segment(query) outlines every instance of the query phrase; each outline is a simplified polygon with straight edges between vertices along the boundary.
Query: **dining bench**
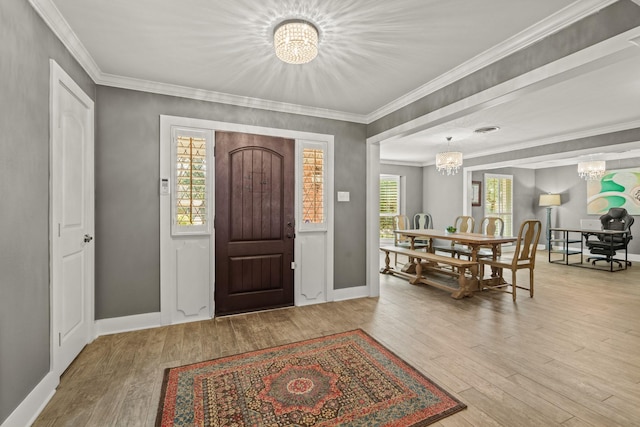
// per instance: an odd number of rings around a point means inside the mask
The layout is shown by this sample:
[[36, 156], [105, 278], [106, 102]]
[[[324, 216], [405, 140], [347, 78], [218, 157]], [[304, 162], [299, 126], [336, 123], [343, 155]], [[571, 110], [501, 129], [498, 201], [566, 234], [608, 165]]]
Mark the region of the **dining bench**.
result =
[[[379, 272], [383, 274], [389, 274], [401, 276], [409, 279], [409, 283], [414, 284], [421, 283], [433, 286], [444, 290], [455, 291], [451, 296], [457, 299], [467, 296], [472, 296], [473, 293], [470, 287], [472, 279], [465, 273], [473, 267], [477, 267], [477, 262], [473, 261], [435, 254], [435, 253], [416, 250], [394, 246], [383, 246], [379, 249], [385, 253], [385, 265]], [[459, 289], [455, 289], [422, 274], [425, 268], [437, 272], [456, 277], [459, 285]], [[390, 253], [405, 255], [411, 260], [415, 266], [415, 274], [412, 269], [407, 269], [397, 270], [390, 266]], [[442, 269], [442, 264], [448, 267]], [[424, 260], [427, 265], [422, 265]]]

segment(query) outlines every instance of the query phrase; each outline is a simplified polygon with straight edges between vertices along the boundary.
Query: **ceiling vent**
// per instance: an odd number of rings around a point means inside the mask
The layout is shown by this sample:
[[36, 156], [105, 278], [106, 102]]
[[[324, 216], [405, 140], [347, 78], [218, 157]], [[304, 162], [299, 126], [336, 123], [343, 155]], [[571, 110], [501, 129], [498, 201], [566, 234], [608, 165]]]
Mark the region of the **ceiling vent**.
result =
[[487, 127], [482, 127], [475, 130], [474, 133], [481, 134], [486, 134], [495, 132], [501, 129], [497, 126], [485, 126]]

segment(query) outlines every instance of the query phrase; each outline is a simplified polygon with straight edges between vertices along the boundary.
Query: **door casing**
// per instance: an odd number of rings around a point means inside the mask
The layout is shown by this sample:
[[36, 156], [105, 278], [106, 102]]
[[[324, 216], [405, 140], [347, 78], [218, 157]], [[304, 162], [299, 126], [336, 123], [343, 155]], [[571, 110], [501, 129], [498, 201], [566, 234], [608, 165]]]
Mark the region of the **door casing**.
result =
[[[292, 139], [296, 140], [296, 157], [303, 141], [317, 141], [326, 143], [327, 149], [327, 227], [321, 239], [318, 232], [296, 232], [295, 246], [294, 305], [305, 305], [334, 300], [334, 197], [333, 164], [334, 160], [333, 149], [334, 139], [332, 135], [257, 126], [165, 115], [160, 115], [160, 182], [171, 177], [170, 142], [173, 126], [212, 131], [223, 131], [254, 134]], [[176, 288], [171, 286], [175, 273], [172, 266], [172, 252], [171, 217], [171, 196], [163, 193], [160, 197], [160, 267], [161, 297], [161, 324], [165, 325], [184, 322], [202, 320], [213, 317], [215, 310], [213, 298], [214, 284], [214, 266], [210, 266], [211, 287], [210, 292], [210, 306], [208, 310], [202, 310], [199, 315], [188, 318], [175, 317], [176, 298]], [[324, 280], [322, 292], [310, 292], [306, 289], [302, 289], [302, 283], [317, 281], [317, 273], [320, 268], [323, 272]], [[323, 246], [321, 263], [297, 262], [306, 258], [305, 254], [310, 252], [307, 248], [313, 246], [316, 251], [321, 241]], [[298, 197], [300, 181], [296, 162], [296, 218], [300, 217]], [[208, 235], [208, 247], [215, 248], [215, 228]], [[210, 252], [211, 265], [215, 257], [215, 249]], [[210, 186], [215, 189], [215, 175]]]

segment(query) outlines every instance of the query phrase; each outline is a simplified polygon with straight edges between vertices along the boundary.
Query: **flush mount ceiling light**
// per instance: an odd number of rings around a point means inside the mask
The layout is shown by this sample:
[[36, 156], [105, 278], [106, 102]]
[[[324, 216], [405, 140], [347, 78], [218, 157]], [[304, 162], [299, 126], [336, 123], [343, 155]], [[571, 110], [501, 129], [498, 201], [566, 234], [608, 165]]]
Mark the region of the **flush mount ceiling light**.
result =
[[306, 21], [300, 20], [286, 20], [279, 24], [274, 31], [274, 46], [277, 57], [284, 62], [290, 64], [304, 64], [313, 60], [318, 55], [318, 43], [319, 37], [317, 28], [312, 24]]
[[457, 173], [459, 169], [462, 165], [463, 157], [461, 152], [450, 151], [450, 142], [453, 137], [447, 137], [448, 147], [449, 151], [438, 153], [436, 156], [436, 166], [437, 170], [443, 174], [450, 175]]
[[580, 161], [577, 167], [579, 176], [586, 180], [600, 180], [606, 172], [606, 162], [603, 160], [589, 160], [587, 161]]

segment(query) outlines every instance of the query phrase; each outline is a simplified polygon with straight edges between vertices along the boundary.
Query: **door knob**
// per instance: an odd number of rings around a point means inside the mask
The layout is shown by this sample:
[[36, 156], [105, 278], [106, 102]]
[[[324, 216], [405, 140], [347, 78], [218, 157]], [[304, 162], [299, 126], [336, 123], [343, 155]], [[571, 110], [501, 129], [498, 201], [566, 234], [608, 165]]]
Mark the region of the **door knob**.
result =
[[85, 234], [84, 237], [84, 241], [85, 243], [89, 243], [93, 238], [91, 235], [87, 234]]

